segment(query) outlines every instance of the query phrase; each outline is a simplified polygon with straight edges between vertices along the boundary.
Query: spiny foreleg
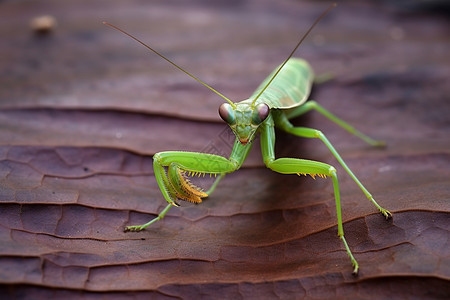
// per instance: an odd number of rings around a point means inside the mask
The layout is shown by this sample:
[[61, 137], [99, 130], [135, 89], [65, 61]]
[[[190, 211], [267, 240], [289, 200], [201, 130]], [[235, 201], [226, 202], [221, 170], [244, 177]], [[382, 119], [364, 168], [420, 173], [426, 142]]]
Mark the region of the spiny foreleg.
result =
[[[162, 193], [165, 199], [170, 204], [155, 218], [145, 224], [134, 226], [127, 226], [124, 231], [140, 231], [157, 221], [162, 219], [172, 206], [179, 206], [178, 200], [186, 201], [198, 204], [214, 189], [220, 179], [225, 173], [229, 173], [237, 169], [239, 166], [231, 160], [225, 158], [217, 155], [202, 153], [169, 151], [155, 154], [153, 162], [155, 178]], [[208, 192], [204, 192], [201, 188], [191, 182], [188, 176], [204, 176], [208, 174], [215, 176], [219, 175], [212, 187]]]

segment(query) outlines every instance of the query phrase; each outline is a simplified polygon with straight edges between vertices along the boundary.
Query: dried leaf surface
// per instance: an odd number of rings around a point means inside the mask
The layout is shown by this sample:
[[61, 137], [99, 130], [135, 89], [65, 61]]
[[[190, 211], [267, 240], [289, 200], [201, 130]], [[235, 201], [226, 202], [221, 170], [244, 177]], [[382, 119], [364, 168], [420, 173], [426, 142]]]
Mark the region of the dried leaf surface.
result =
[[[319, 128], [329, 137], [350, 167], [380, 203], [394, 213], [394, 219], [386, 222], [339, 165], [345, 236], [361, 267], [359, 277], [351, 276], [351, 264], [337, 236], [336, 215], [331, 181], [276, 174], [264, 167], [257, 142], [243, 168], [225, 178], [211, 197], [198, 206], [184, 203], [182, 208], [173, 208], [164, 219], [141, 233], [123, 233], [124, 226], [146, 222], [166, 206], [153, 175], [152, 154], [167, 150], [198, 151], [229, 155], [233, 138], [217, 116], [218, 97], [126, 37], [100, 24], [103, 19], [129, 30], [232, 99], [244, 99], [287, 54], [299, 36], [327, 6], [320, 2], [264, 1], [226, 2], [167, 1], [143, 3], [115, 3], [111, 1], [20, 2], [1, 3], [0, 20], [12, 26], [0, 26], [0, 32], [9, 39], [0, 45], [1, 68], [0, 115], [0, 291], [8, 297], [133, 298], [308, 298], [319, 299], [446, 298], [450, 293], [449, 201], [450, 155], [450, 102], [448, 20], [418, 8], [358, 2], [342, 3], [324, 19], [302, 46], [299, 54], [311, 61], [317, 73], [332, 72], [336, 78], [315, 88], [312, 98], [362, 131], [388, 142], [385, 149], [372, 149], [314, 112], [294, 122], [298, 125]], [[309, 158], [338, 165], [328, 150], [318, 141], [299, 139], [277, 132], [276, 156]], [[52, 14], [59, 24], [48, 36], [34, 36], [28, 23], [36, 14]]]

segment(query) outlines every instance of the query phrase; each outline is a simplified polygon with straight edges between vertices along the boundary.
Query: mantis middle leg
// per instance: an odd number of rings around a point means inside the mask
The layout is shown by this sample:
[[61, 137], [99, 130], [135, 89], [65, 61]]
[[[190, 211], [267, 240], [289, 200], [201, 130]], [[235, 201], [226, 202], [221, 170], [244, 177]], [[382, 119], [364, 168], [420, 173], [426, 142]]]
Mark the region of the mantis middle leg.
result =
[[312, 176], [327, 177], [331, 177], [333, 182], [334, 191], [337, 215], [338, 231], [338, 235], [343, 243], [354, 268], [353, 272], [357, 274], [359, 266], [348, 245], [344, 236], [341, 210], [340, 193], [336, 169], [332, 166], [327, 164], [315, 161], [295, 158], [281, 158], [275, 159], [274, 150], [275, 137], [274, 132], [273, 123], [268, 122], [261, 130], [261, 148], [264, 161], [267, 167], [279, 173], [286, 174], [291, 174], [304, 175], [308, 174]]

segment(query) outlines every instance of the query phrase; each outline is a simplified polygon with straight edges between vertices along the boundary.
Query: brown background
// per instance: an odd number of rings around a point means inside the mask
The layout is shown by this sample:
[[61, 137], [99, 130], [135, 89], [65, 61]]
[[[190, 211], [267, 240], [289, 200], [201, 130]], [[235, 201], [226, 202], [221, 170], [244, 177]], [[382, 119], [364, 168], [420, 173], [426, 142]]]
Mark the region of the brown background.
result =
[[[101, 24], [107, 20], [138, 36], [236, 102], [247, 97], [277, 64], [281, 62], [313, 21], [328, 6], [329, 2], [284, 0], [212, 1], [1, 1], [0, 7], [0, 292], [7, 298], [85, 297], [90, 298], [267, 298], [353, 299], [386, 298], [438, 299], [449, 295], [450, 261], [449, 241], [450, 115], [449, 21], [446, 1], [434, 1], [428, 6], [413, 1], [342, 1], [314, 30], [296, 54], [309, 60], [317, 73], [333, 72], [334, 80], [315, 87], [312, 98], [365, 133], [388, 142], [385, 149], [372, 149], [313, 111], [295, 124], [321, 129], [379, 203], [395, 214], [392, 222], [383, 219], [339, 165], [344, 224], [347, 240], [361, 266], [360, 275], [353, 278], [351, 264], [338, 238], [331, 181], [276, 174], [264, 168], [257, 143], [243, 168], [223, 180], [212, 197], [199, 206], [183, 203], [183, 208], [171, 210], [164, 220], [139, 233], [122, 233], [124, 225], [145, 223], [166, 205], [154, 180], [151, 157], [155, 152], [167, 150], [202, 151], [229, 154], [229, 133], [216, 112], [221, 99], [127, 37]], [[319, 141], [301, 139], [277, 133], [277, 156], [310, 158], [337, 165], [336, 160]], [[48, 13], [56, 18], [59, 24], [47, 37], [34, 34], [29, 25], [31, 18]]]

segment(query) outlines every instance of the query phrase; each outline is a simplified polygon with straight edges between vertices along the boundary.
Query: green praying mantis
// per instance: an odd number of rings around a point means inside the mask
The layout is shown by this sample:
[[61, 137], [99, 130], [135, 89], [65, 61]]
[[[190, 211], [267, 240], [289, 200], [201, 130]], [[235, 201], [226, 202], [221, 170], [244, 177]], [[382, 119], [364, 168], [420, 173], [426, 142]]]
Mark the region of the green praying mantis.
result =
[[[302, 37], [285, 61], [269, 75], [249, 98], [237, 103], [233, 102], [211, 87], [135, 37], [109, 23], [103, 23], [124, 33], [147, 48], [227, 101], [219, 106], [219, 115], [229, 126], [236, 137], [230, 156], [227, 158], [217, 155], [205, 153], [177, 151], [169, 151], [156, 153], [153, 158], [154, 173], [161, 192], [168, 204], [157, 216], [146, 224], [126, 227], [124, 231], [140, 231], [157, 221], [162, 219], [172, 207], [179, 206], [177, 199], [201, 204], [203, 198], [210, 196], [221, 179], [228, 173], [234, 172], [240, 168], [245, 160], [252, 146], [255, 137], [259, 132], [262, 156], [265, 164], [268, 168], [278, 173], [317, 176], [323, 178], [331, 177], [333, 183], [338, 225], [338, 236], [342, 241], [353, 266], [353, 273], [357, 275], [359, 266], [350, 249], [344, 236], [341, 210], [340, 191], [336, 169], [332, 165], [316, 161], [294, 158], [276, 158], [274, 150], [275, 140], [275, 127], [299, 137], [320, 139], [326, 146], [367, 197], [386, 218], [391, 217], [391, 213], [379, 205], [364, 186], [353, 173], [323, 133], [316, 129], [294, 126], [289, 120], [312, 110], [316, 111], [354, 135], [373, 146], [380, 146], [384, 143], [370, 138], [328, 111], [313, 100], [306, 101], [309, 95], [314, 78], [314, 73], [310, 66], [305, 60], [292, 57], [296, 50], [313, 28], [336, 4], [329, 7], [313, 24]], [[206, 174], [217, 176], [210, 189], [205, 191], [190, 181], [188, 176]]]

